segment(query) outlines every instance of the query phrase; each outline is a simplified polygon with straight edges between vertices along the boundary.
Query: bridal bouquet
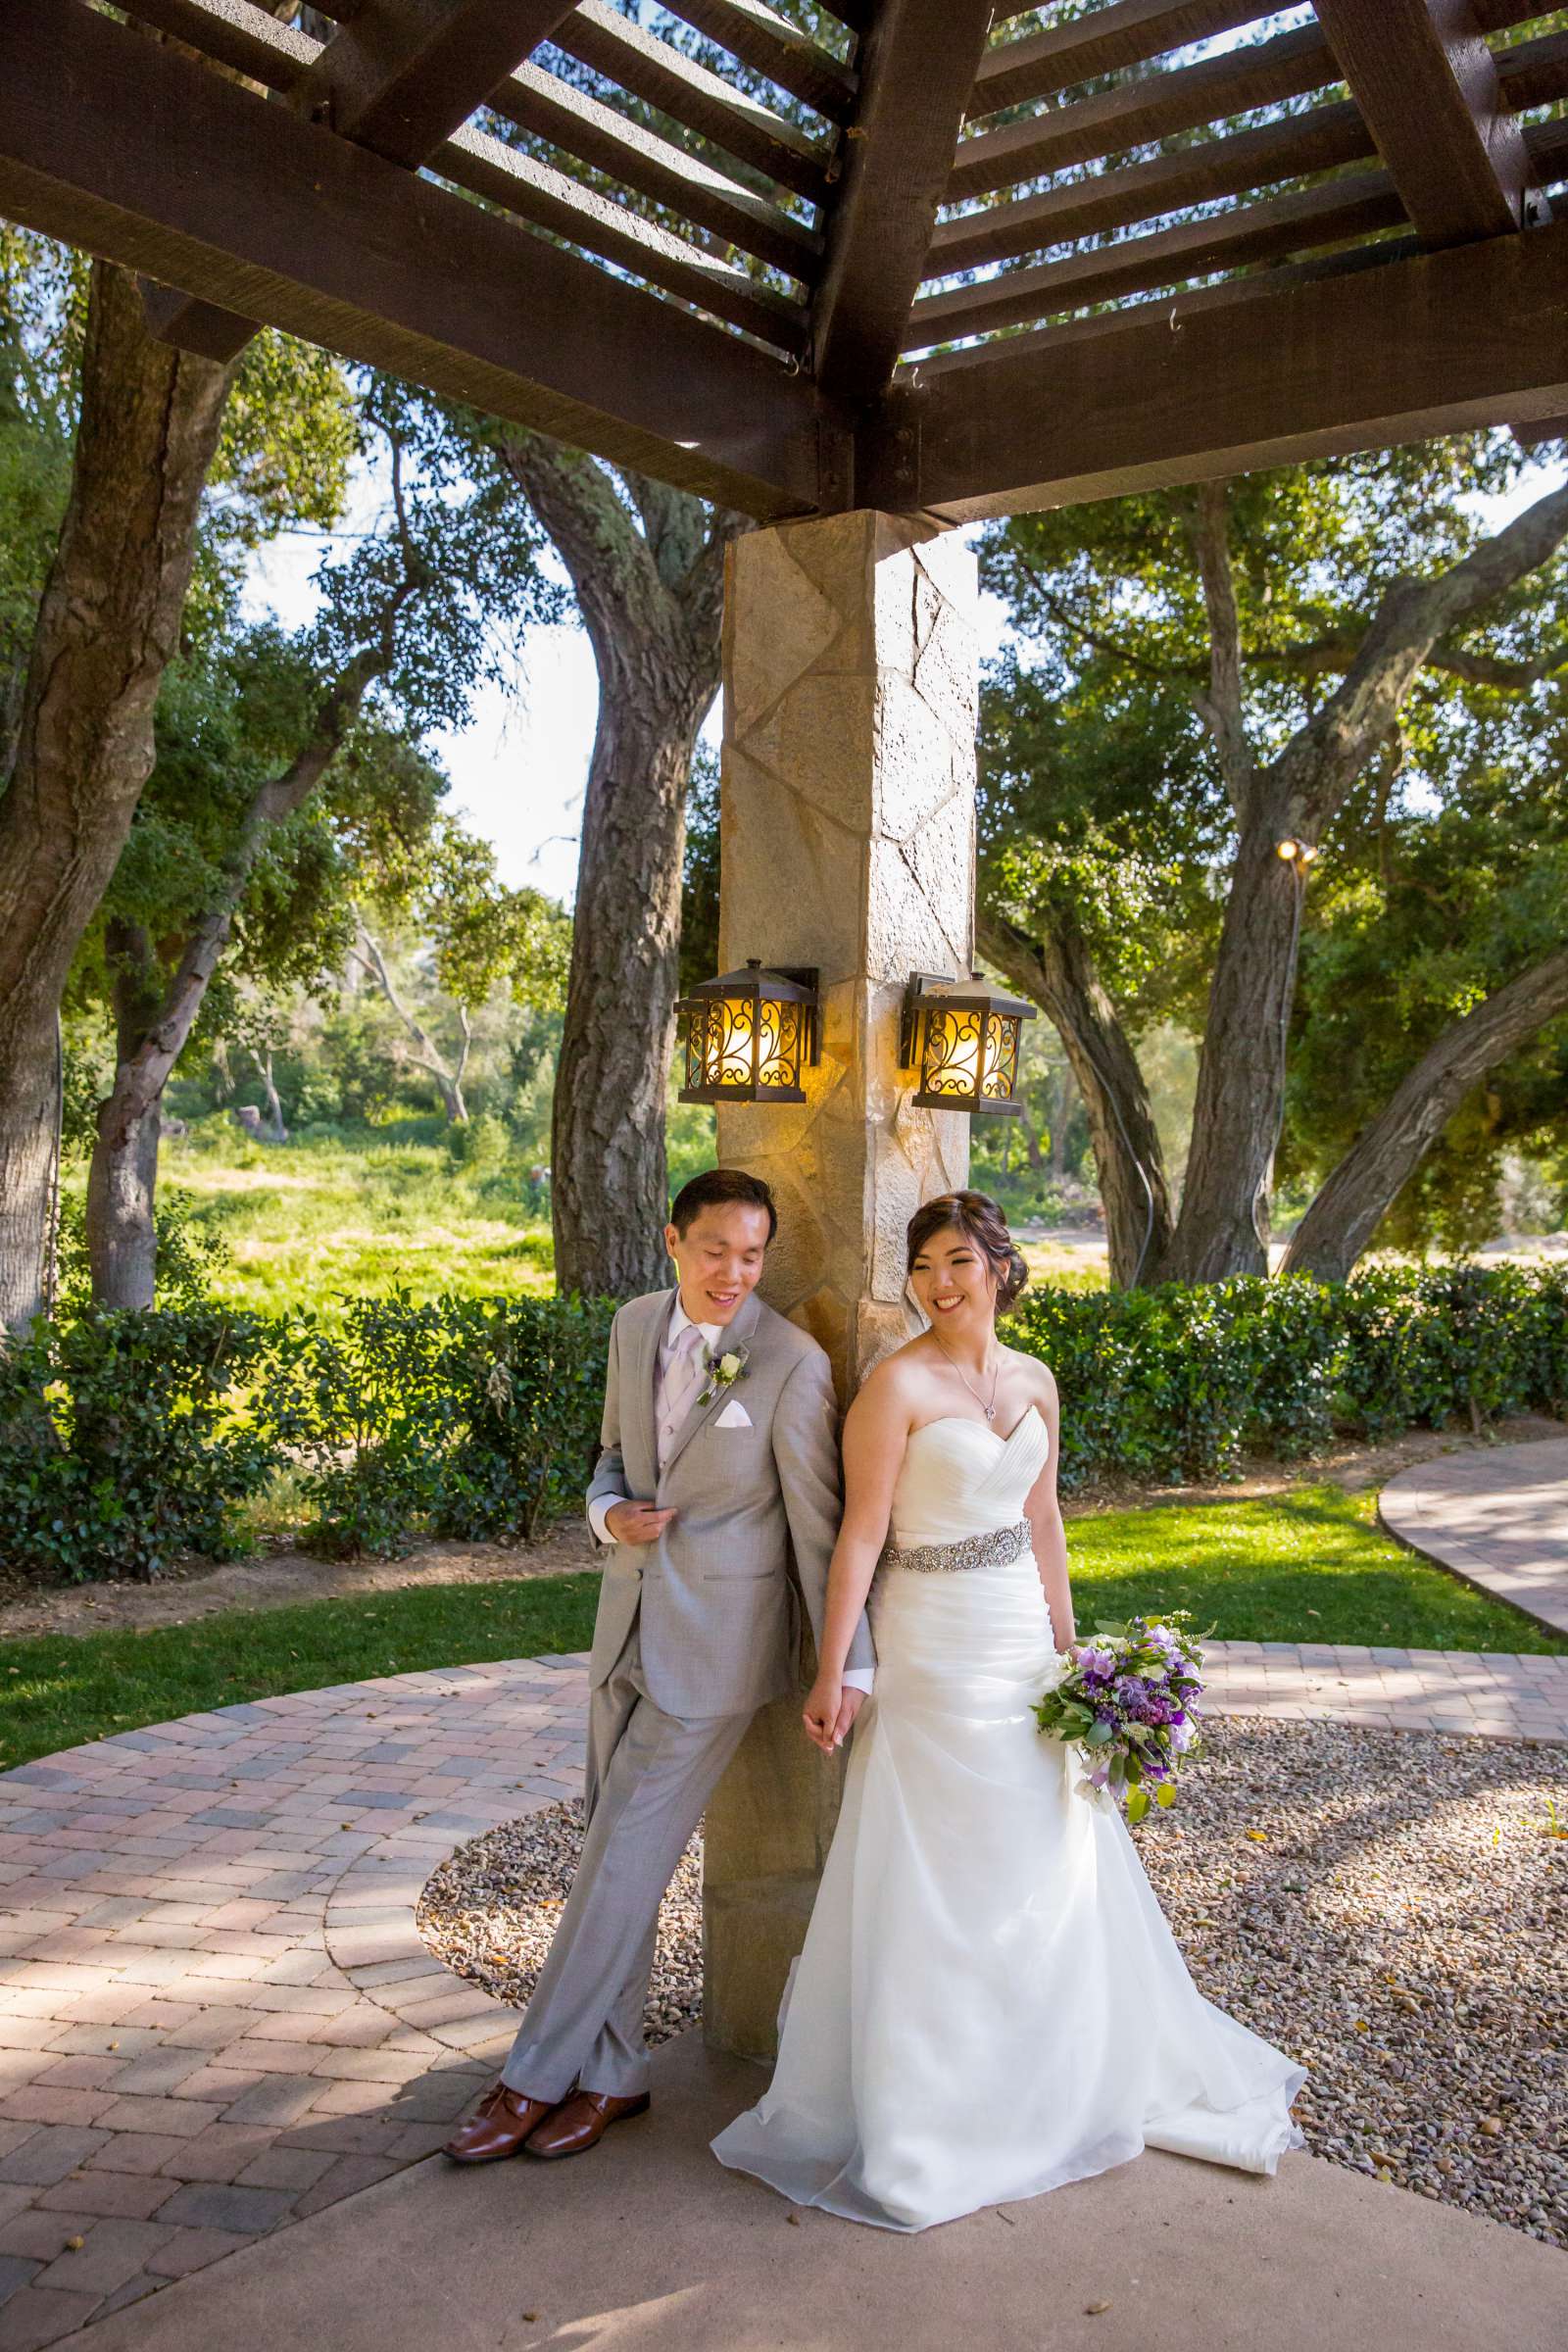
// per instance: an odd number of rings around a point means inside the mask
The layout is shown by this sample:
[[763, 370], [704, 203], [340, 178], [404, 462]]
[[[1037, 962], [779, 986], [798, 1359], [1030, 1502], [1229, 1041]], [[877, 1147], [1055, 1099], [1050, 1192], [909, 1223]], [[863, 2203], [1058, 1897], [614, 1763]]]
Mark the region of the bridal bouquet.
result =
[[1123, 1624], [1101, 1624], [1034, 1710], [1042, 1733], [1081, 1749], [1088, 1793], [1121, 1795], [1129, 1822], [1142, 1820], [1152, 1800], [1165, 1809], [1175, 1802], [1175, 1778], [1182, 1762], [1200, 1746], [1200, 1653], [1197, 1642], [1183, 1628], [1189, 1612], [1179, 1610], [1159, 1619], [1136, 1615]]

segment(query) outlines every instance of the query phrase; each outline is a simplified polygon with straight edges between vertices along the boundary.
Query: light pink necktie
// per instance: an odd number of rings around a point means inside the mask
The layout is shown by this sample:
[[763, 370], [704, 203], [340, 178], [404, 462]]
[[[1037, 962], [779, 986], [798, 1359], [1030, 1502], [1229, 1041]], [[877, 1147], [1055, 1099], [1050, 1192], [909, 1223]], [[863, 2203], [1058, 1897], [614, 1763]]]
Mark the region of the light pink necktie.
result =
[[659, 1464], [662, 1471], [665, 1465], [675, 1438], [685, 1419], [703, 1375], [702, 1333], [696, 1325], [688, 1325], [677, 1340], [661, 1381], [658, 1402]]

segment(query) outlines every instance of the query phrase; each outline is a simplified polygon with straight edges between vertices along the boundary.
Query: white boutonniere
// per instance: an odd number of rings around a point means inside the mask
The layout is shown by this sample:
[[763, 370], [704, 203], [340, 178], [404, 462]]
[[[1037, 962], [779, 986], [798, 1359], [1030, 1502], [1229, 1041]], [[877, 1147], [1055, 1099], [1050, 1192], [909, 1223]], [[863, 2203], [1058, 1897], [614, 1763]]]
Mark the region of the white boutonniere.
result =
[[697, 1399], [698, 1407], [707, 1407], [719, 1392], [732, 1388], [744, 1375], [749, 1350], [742, 1347], [715, 1356], [709, 1352], [707, 1381]]

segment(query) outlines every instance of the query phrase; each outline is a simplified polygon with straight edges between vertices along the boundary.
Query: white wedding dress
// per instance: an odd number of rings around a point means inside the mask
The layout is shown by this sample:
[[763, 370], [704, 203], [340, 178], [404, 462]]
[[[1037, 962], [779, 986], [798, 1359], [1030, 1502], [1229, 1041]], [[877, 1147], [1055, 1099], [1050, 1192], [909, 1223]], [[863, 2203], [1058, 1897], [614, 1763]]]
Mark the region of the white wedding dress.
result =
[[[1080, 1754], [1038, 1733], [1032, 1703], [1061, 1669], [1031, 1550], [1006, 1564], [949, 1570], [881, 1568], [869, 1602], [877, 1651], [876, 1689], [854, 1734], [843, 1806], [806, 1940], [783, 1999], [779, 2059], [768, 2092], [711, 2143], [721, 2163], [757, 2175], [796, 2202], [893, 2230], [913, 2230], [1099, 2173], [1153, 2146], [1268, 2175], [1303, 2137], [1289, 2112], [1306, 2070], [1207, 2001], [1195, 1987], [1117, 1807], [1085, 1793]], [[900, 1548], [946, 1544], [1014, 1524], [1048, 1454], [1049, 1430], [1032, 1405], [1007, 1438], [971, 1418], [942, 1418], [913, 1432], [894, 1493], [893, 1541]]]

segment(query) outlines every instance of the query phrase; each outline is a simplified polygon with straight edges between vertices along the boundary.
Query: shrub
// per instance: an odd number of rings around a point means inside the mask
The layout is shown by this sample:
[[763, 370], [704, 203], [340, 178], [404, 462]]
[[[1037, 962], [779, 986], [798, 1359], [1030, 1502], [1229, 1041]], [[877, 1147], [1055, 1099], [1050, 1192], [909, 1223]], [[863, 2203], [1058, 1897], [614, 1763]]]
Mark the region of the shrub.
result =
[[1230, 1476], [1248, 1444], [1289, 1458], [1324, 1443], [1338, 1424], [1375, 1440], [1414, 1425], [1441, 1426], [1460, 1416], [1476, 1431], [1505, 1413], [1533, 1407], [1561, 1414], [1568, 1399], [1568, 1269], [1464, 1264], [1418, 1269], [1374, 1267], [1339, 1285], [1300, 1276], [1089, 1295], [1046, 1286], [1027, 1293], [1005, 1329], [1012, 1344], [1051, 1362], [1064, 1398], [1059, 1476], [1065, 1490], [1109, 1471], [1163, 1482]]
[[272, 1340], [264, 1319], [208, 1302], [181, 1310], [93, 1312], [62, 1325], [40, 1325], [28, 1341], [0, 1348], [0, 1547], [7, 1563], [30, 1575], [75, 1580], [108, 1575], [154, 1579], [186, 1550], [225, 1558], [236, 1548], [235, 1508], [262, 1487], [273, 1460], [271, 1439], [243, 1412], [238, 1395], [256, 1372]]
[[315, 1514], [308, 1541], [329, 1556], [395, 1556], [407, 1551], [421, 1527], [434, 1493], [439, 1455], [453, 1423], [452, 1405], [441, 1377], [442, 1305], [413, 1306], [405, 1291], [385, 1298], [345, 1297], [341, 1320], [328, 1324], [313, 1315], [294, 1316], [278, 1327], [287, 1338], [269, 1366], [259, 1406], [280, 1454], [299, 1465], [302, 1491]]
[[441, 1464], [433, 1521], [439, 1534], [508, 1541], [532, 1538], [546, 1518], [579, 1501], [597, 1450], [603, 1410], [604, 1372], [612, 1301], [523, 1298], [513, 1299], [442, 1300], [450, 1328], [443, 1369], [458, 1423], [458, 1437]]
[[[257, 1514], [248, 1507], [270, 1476], [284, 1471], [315, 1515], [311, 1540], [326, 1552], [397, 1554], [426, 1534], [519, 1541], [579, 1498], [598, 1439], [610, 1300], [442, 1298], [418, 1307], [401, 1295], [345, 1298], [341, 1317], [265, 1318], [203, 1301], [176, 1312], [82, 1313], [0, 1348], [0, 1557], [38, 1577], [158, 1576], [183, 1551], [231, 1557]], [[1285, 1455], [1307, 1451], [1341, 1426], [1377, 1438], [1406, 1426], [1462, 1420], [1474, 1429], [1518, 1408], [1568, 1411], [1568, 1268], [1465, 1265], [1371, 1270], [1341, 1286], [1296, 1276], [1111, 1294], [1046, 1286], [1026, 1293], [1005, 1333], [1053, 1365], [1063, 1396], [1060, 1477], [1065, 1491], [1109, 1472], [1154, 1483], [1231, 1476], [1250, 1445]]]
[[533, 1536], [546, 1516], [579, 1499], [598, 1440], [611, 1302], [547, 1298], [437, 1299], [416, 1307], [400, 1292], [385, 1299], [347, 1298], [340, 1323], [300, 1316], [289, 1325], [290, 1343], [268, 1382], [263, 1409], [279, 1447], [301, 1465], [301, 1487], [316, 1514], [310, 1542], [331, 1554], [395, 1556], [421, 1533], [510, 1541]]

